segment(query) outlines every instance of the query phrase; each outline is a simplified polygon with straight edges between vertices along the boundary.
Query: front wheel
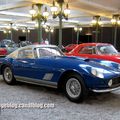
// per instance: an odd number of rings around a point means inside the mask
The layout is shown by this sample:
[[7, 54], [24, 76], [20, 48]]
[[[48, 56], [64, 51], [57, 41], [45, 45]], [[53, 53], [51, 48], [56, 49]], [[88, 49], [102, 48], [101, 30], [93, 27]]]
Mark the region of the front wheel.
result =
[[12, 85], [13, 83], [14, 85], [16, 81], [12, 72], [11, 68], [9, 66], [5, 66], [3, 69], [3, 78], [6, 83]]
[[65, 90], [64, 88], [66, 95], [70, 101], [75, 102], [82, 102], [84, 98], [87, 94], [87, 90], [83, 82], [82, 78], [78, 75], [70, 75], [72, 76], [68, 76], [66, 79], [65, 86], [64, 84]]

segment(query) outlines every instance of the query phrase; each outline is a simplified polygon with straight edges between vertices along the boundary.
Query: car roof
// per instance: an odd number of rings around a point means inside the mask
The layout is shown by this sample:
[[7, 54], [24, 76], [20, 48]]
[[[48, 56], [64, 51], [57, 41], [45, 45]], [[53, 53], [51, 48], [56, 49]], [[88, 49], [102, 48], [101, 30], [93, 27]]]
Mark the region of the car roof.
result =
[[93, 45], [91, 46], [103, 45], [112, 45], [108, 43], [83, 43], [78, 45], [82, 46], [80, 45], [85, 46], [86, 46]]
[[31, 48], [33, 50], [35, 48], [42, 47], [40, 48], [45, 47], [43, 48], [47, 47], [45, 48], [49, 47], [53, 47], [53, 48], [58, 46], [52, 45], [29, 45], [19, 48], [10, 54], [6, 56], [10, 56], [12, 53], [17, 52], [24, 49]]
[[108, 43], [98, 43], [92, 42], [94, 43], [83, 43], [79, 44], [71, 51], [69, 52], [71, 53], [77, 50], [77, 51], [83, 47], [92, 46], [105, 45], [112, 45]]
[[30, 48], [35, 49], [33, 48], [40, 47], [45, 47], [43, 48], [48, 47], [58, 47], [54, 45], [28, 45], [23, 47], [22, 47], [17, 50], [20, 50]]

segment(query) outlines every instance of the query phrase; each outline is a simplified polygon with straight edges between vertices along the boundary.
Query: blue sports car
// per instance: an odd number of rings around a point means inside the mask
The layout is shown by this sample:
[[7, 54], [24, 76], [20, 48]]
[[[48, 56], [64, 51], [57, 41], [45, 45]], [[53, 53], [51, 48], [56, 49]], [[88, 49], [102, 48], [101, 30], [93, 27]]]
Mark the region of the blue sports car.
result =
[[1, 74], [3, 75], [4, 81], [8, 84], [14, 84], [17, 82], [15, 81], [20, 81], [29, 83], [38, 84], [51, 87], [58, 88], [62, 89], [65, 92], [68, 99], [74, 102], [79, 102], [83, 100], [89, 91], [100, 92], [109, 92], [120, 88], [120, 74], [119, 70], [114, 68], [105, 66], [98, 63], [85, 58], [71, 57], [64, 56], [62, 52], [60, 51], [58, 47], [51, 45], [28, 45], [30, 46], [23, 47], [18, 49], [4, 58], [0, 58], [0, 66]]

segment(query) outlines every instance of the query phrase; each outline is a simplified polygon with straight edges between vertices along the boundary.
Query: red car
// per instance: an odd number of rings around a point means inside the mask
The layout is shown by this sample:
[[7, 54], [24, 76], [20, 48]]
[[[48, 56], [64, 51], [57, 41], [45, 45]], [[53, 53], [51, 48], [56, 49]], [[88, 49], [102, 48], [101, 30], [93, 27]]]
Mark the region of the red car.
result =
[[118, 53], [118, 52], [114, 47], [113, 45], [106, 43], [82, 43], [84, 44], [80, 44], [74, 48], [71, 52], [67, 53], [66, 54], [66, 55], [71, 56], [78, 56], [88, 58], [92, 58], [106, 60], [112, 61], [120, 63], [120, 53]]
[[0, 57], [5, 56], [8, 54], [7, 50], [4, 48], [0, 48]]
[[77, 45], [78, 44], [70, 44], [64, 47], [66, 48], [63, 48], [67, 51], [65, 52], [69, 52], [74, 49]]

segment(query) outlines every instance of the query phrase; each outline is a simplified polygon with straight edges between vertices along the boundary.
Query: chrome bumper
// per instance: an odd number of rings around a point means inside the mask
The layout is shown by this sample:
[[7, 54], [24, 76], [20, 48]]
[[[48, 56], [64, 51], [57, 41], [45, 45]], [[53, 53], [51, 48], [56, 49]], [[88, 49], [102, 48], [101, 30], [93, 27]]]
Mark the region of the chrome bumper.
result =
[[93, 92], [100, 93], [109, 92], [114, 91], [120, 89], [120, 85], [119, 87], [106, 89], [102, 90], [100, 90], [92, 89]]

